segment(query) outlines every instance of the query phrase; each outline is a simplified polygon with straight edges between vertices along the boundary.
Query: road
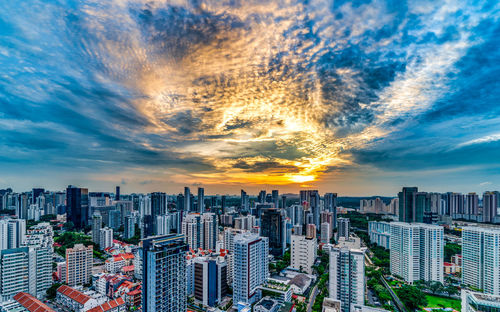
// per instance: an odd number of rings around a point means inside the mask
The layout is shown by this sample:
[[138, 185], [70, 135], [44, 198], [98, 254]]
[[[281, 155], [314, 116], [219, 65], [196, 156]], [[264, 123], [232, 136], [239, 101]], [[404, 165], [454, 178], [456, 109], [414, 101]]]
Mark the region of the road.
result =
[[398, 296], [395, 294], [393, 290], [388, 284], [384, 277], [383, 276], [379, 279], [381, 280], [383, 284], [389, 292], [393, 300], [393, 301], [396, 305], [398, 310], [402, 312], [407, 312], [407, 311], [404, 305], [400, 300]]
[[311, 312], [312, 311], [312, 307], [314, 304], [314, 302], [318, 293], [318, 287], [319, 281], [314, 287], [310, 295], [308, 304], [307, 308], [307, 312]]

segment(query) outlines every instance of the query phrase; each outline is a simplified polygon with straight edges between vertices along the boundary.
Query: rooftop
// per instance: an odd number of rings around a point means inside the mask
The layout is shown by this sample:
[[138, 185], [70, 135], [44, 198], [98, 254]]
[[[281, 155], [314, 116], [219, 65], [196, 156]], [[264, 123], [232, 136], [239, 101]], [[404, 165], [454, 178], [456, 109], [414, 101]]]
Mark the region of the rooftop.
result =
[[83, 305], [84, 304], [89, 300], [91, 299], [91, 297], [80, 292], [66, 285], [61, 285], [56, 291]]
[[29, 311], [32, 312], [55, 312], [55, 311], [45, 304], [36, 298], [29, 294], [27, 293], [21, 292], [12, 297], [20, 304]]

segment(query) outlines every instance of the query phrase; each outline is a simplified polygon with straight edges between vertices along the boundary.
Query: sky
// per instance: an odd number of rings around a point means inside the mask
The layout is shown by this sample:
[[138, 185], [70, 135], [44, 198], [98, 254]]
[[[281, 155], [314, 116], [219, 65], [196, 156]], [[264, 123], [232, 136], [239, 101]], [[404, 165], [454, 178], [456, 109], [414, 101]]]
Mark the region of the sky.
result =
[[341, 195], [395, 195], [403, 185], [415, 185], [426, 191], [481, 192], [500, 188], [500, 1], [350, 1], [170, 0], [47, 1], [1, 1], [0, 6], [0, 186], [22, 191], [38, 186], [59, 190], [70, 184], [111, 192], [116, 184], [122, 186], [122, 193], [161, 191], [177, 193], [185, 186], [203, 186], [209, 194], [237, 194], [242, 188], [253, 194], [262, 189], [290, 192], [312, 188]]

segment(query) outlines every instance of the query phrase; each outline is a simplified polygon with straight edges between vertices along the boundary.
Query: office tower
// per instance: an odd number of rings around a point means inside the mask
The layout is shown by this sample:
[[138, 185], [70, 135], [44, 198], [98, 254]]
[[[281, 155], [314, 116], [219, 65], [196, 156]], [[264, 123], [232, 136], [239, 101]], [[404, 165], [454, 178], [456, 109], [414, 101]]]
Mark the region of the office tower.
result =
[[133, 202], [131, 201], [126, 200], [122, 200], [120, 201], [115, 201], [115, 209], [118, 211], [120, 211], [120, 226], [123, 225], [124, 225], [125, 219], [125, 217], [132, 214], [133, 210]]
[[88, 189], [84, 188], [79, 188], [69, 185], [66, 190], [67, 206], [67, 222], [72, 222], [76, 230], [84, 229], [83, 228], [88, 225], [89, 212]]
[[171, 233], [171, 219], [170, 215], [159, 215], [155, 217], [154, 234], [155, 235], [166, 235]]
[[261, 219], [261, 236], [268, 238], [269, 244], [269, 252], [275, 256], [279, 256], [283, 255], [285, 247], [284, 244], [285, 240], [284, 233], [284, 221], [280, 209], [276, 208], [269, 208], [267, 209], [263, 209]]
[[245, 191], [243, 190], [241, 190], [241, 206], [240, 211], [243, 212], [248, 212], [249, 210], [249, 197]]
[[30, 252], [28, 247], [0, 250], [0, 302], [12, 299], [14, 295], [20, 292], [30, 292], [34, 288], [30, 289], [30, 281], [36, 280], [34, 273], [36, 272], [36, 268], [30, 268], [30, 264], [33, 264], [33, 256], [30, 263]]
[[221, 198], [221, 206], [222, 214], [225, 214], [226, 212], [227, 203], [226, 202], [226, 197], [224, 194]]
[[321, 241], [322, 243], [326, 244], [330, 242], [331, 235], [330, 224], [327, 222], [325, 222], [321, 224], [321, 229], [320, 233]]
[[233, 272], [234, 276], [233, 285], [233, 302], [236, 306], [240, 303], [247, 304], [251, 304], [255, 302], [258, 296], [257, 294], [259, 286], [267, 280], [268, 276], [268, 257], [269, 253], [268, 240], [266, 237], [260, 237], [256, 234], [250, 233], [243, 233], [234, 236], [234, 257]]
[[344, 312], [350, 312], [353, 304], [364, 304], [365, 288], [365, 278], [364, 273], [365, 269], [364, 262], [364, 258], [365, 248], [361, 248], [359, 239], [355, 240], [347, 239], [342, 238], [341, 243], [330, 248], [329, 297], [341, 301], [341, 310]]
[[468, 220], [477, 220], [479, 210], [478, 206], [479, 208], [478, 201], [479, 203], [478, 195], [475, 193], [470, 193], [466, 195], [466, 197], [464, 205], [464, 218]]
[[317, 230], [320, 226], [320, 197], [318, 191], [311, 191], [309, 204], [310, 210], [313, 216], [313, 224], [316, 226]]
[[484, 193], [483, 194], [483, 215], [482, 222], [491, 223], [495, 220], [495, 218], [497, 215], [497, 208], [498, 210], [496, 194], [493, 192], [486, 192]]
[[36, 205], [38, 197], [43, 194], [45, 190], [42, 188], [33, 188], [32, 190], [31, 203]]
[[324, 197], [324, 204], [325, 210], [331, 213], [332, 213], [332, 217], [331, 226], [332, 230], [337, 227], [337, 193], [326, 193]]
[[433, 281], [443, 282], [444, 233], [443, 228], [439, 226], [420, 223], [412, 223], [392, 222], [390, 225], [390, 267], [391, 273], [403, 277], [407, 282], [412, 283], [418, 280]]
[[124, 233], [124, 238], [127, 239], [134, 237], [135, 233], [135, 224], [136, 218], [133, 216], [128, 216], [125, 218]]
[[496, 227], [487, 228], [471, 226], [467, 226], [462, 228], [462, 283], [483, 290], [485, 294], [500, 295], [500, 228]]
[[337, 239], [338, 240], [341, 238], [339, 237], [349, 238], [350, 234], [350, 219], [346, 218], [338, 218]]
[[28, 194], [24, 193], [23, 194], [19, 194], [17, 199], [16, 202], [15, 208], [16, 212], [16, 216], [21, 219], [27, 219], [27, 211], [30, 204], [28, 196]]
[[143, 218], [142, 222], [141, 231], [141, 238], [146, 238], [154, 235], [155, 231], [155, 222], [157, 221], [152, 219], [154, 218], [150, 215], [145, 215]]
[[300, 235], [291, 235], [291, 267], [300, 271], [312, 274], [312, 267], [316, 258], [317, 254], [317, 247], [316, 240], [313, 238]]
[[100, 231], [102, 227], [102, 216], [98, 213], [94, 213], [92, 217], [92, 230], [91, 228], [92, 234], [92, 241], [97, 244], [101, 243], [100, 242]]
[[72, 287], [76, 285], [81, 285], [89, 283], [92, 272], [93, 256], [93, 246], [91, 245], [86, 247], [82, 244], [75, 244], [73, 248], [66, 249], [66, 283]]
[[203, 233], [203, 240], [201, 243], [203, 249], [208, 250], [216, 250], [216, 246], [218, 238], [218, 219], [216, 213], [204, 213], [201, 218]]
[[257, 199], [259, 203], [265, 203], [266, 197], [266, 191], [264, 190], [262, 190], [259, 192], [258, 199]]
[[119, 201], [120, 199], [120, 186], [116, 186], [115, 197], [115, 201]]
[[18, 248], [22, 246], [25, 241], [26, 237], [26, 221], [23, 219], [16, 219], [6, 218], [4, 219], [0, 219], [0, 250], [7, 249]]
[[151, 197], [148, 195], [142, 196], [142, 194], [139, 198], [139, 212], [141, 219], [144, 218], [145, 215], [152, 215], [152, 206]]
[[368, 233], [370, 240], [370, 242], [390, 250], [390, 223], [381, 221], [368, 221]]
[[310, 238], [316, 238], [316, 226], [313, 224], [307, 224], [306, 231], [306, 236]]
[[194, 295], [196, 299], [200, 301], [203, 305], [213, 307], [220, 303], [221, 303], [223, 297], [227, 292], [228, 288], [227, 281], [227, 264], [223, 257], [198, 257], [193, 260], [194, 270]]
[[185, 253], [189, 250], [182, 235], [171, 234], [162, 236], [153, 237], [143, 240], [143, 245], [142, 249], [143, 259], [142, 267], [143, 271], [142, 282], [142, 311], [147, 312], [186, 312], [187, 293], [186, 284], [186, 260]]
[[282, 195], [281, 198], [281, 208], [286, 209], [287, 207], [286, 203], [287, 197], [284, 195]]
[[190, 189], [189, 187], [184, 187], [184, 209], [187, 211], [192, 212], [191, 206], [192, 206], [191, 200], [191, 196]]
[[101, 192], [90, 192], [88, 193], [89, 199], [89, 204], [90, 208], [109, 206], [110, 206], [111, 201], [110, 200], [110, 195], [109, 193]]
[[198, 210], [199, 213], [204, 213], [205, 211], [205, 206], [204, 202], [205, 202], [204, 188], [200, 187], [198, 187], [198, 196], [197, 200]]
[[418, 191], [418, 187], [403, 187], [402, 192], [398, 193], [399, 203], [399, 221], [404, 222], [415, 222], [415, 213], [416, 215], [415, 206], [415, 195]]
[[99, 245], [102, 251], [103, 250], [113, 246], [113, 229], [106, 227], [101, 229], [100, 230], [100, 236]]
[[155, 192], [150, 194], [151, 200], [151, 215], [154, 217], [158, 215], [163, 215], [167, 213], [167, 205], [166, 194], [162, 192]]
[[274, 205], [275, 208], [280, 208], [279, 205], [279, 191], [277, 190], [272, 190], [272, 201]]
[[449, 193], [448, 196], [448, 202], [449, 208], [452, 218], [459, 219], [459, 218], [463, 218], [464, 206], [464, 197], [462, 194], [458, 193]]
[[108, 213], [108, 226], [116, 230], [117, 230], [120, 228], [121, 224], [121, 213], [120, 211], [115, 209], [116, 210], [110, 210]]

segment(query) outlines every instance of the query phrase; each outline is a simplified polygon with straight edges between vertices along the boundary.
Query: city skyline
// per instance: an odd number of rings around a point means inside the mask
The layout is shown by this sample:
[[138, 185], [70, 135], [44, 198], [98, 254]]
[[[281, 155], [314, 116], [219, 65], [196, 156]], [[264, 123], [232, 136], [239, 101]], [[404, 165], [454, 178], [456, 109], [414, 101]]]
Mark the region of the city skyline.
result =
[[499, 2], [455, 3], [368, 1], [278, 1], [265, 4], [258, 1], [151, 1], [135, 0], [50, 2], [36, 0], [25, 3], [11, 1], [0, 4], [0, 188], [11, 187], [19, 191], [38, 186], [59, 191], [72, 184], [92, 190], [113, 190], [115, 185], [121, 185], [123, 193], [161, 191], [178, 194], [184, 186], [203, 186], [208, 194], [238, 194], [241, 188], [253, 195], [261, 189], [298, 193], [299, 189], [318, 189], [321, 193], [334, 192], [346, 196], [395, 196], [403, 185], [430, 191], [482, 192], [500, 189], [500, 113], [498, 79], [500, 75]]

